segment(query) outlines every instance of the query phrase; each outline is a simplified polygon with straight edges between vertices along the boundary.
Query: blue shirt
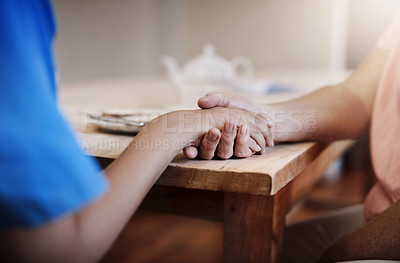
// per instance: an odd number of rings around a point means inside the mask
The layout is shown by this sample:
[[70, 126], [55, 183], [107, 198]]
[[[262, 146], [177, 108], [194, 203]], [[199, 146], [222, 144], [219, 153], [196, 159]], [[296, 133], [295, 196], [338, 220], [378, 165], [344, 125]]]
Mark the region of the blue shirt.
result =
[[8, 228], [22, 226], [37, 226], [64, 215], [77, 211], [103, 193], [107, 187], [107, 180], [94, 160], [85, 156], [60, 112], [56, 102], [55, 70], [52, 52], [55, 24], [51, 4], [46, 0], [0, 0], [0, 232]]

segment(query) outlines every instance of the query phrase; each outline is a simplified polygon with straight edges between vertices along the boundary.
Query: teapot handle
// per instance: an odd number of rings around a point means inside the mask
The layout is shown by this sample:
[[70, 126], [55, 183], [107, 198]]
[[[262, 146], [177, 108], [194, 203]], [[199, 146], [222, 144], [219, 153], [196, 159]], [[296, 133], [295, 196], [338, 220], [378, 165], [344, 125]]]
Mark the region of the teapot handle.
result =
[[244, 56], [236, 56], [231, 59], [231, 62], [233, 66], [237, 73], [237, 69], [239, 66], [243, 66], [244, 70], [244, 78], [251, 79], [253, 78], [254, 71], [254, 67], [252, 62], [248, 57]]

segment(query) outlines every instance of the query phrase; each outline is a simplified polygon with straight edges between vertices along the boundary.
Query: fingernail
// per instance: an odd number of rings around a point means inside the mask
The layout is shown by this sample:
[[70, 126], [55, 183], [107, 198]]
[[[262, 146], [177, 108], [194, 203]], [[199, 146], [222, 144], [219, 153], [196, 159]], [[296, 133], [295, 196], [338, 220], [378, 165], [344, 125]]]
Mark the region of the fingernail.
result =
[[265, 124], [268, 124], [266, 125], [270, 128], [272, 128], [274, 125], [272, 121], [267, 115], [263, 113], [264, 114], [259, 115], [261, 116], [261, 118]]
[[[199, 98], [197, 102], [197, 105], [201, 108], [200, 104], [202, 104], [203, 108], [205, 106], [207, 107], [208, 106], [207, 103], [209, 103], [210, 99], [208, 98], [210, 97], [204, 96], [200, 98]], [[204, 105], [205, 103], [206, 105]]]
[[256, 147], [257, 151], [261, 151], [262, 149], [257, 143]]
[[232, 123], [226, 122], [228, 123], [225, 123], [224, 127], [224, 131], [228, 134], [232, 133], [234, 126]]
[[217, 140], [218, 136], [216, 134], [212, 133], [208, 135], [208, 140], [211, 142], [215, 142]]

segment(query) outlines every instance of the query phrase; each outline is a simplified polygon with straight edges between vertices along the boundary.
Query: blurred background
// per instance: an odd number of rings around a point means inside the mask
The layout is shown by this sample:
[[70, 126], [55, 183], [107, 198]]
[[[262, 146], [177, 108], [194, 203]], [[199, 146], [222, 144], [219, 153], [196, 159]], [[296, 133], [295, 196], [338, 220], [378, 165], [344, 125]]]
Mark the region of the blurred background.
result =
[[203, 44], [210, 43], [215, 45], [218, 53], [227, 59], [237, 55], [246, 55], [253, 61], [256, 70], [279, 68], [291, 69], [320, 68], [332, 70], [351, 69], [355, 67], [373, 46], [382, 31], [400, 8], [400, 2], [396, 0], [274, 0], [130, 0], [55, 0], [54, 4], [58, 15], [59, 28], [56, 47], [61, 83], [72, 81], [163, 74], [165, 70], [158, 60], [161, 55], [168, 54], [176, 58], [180, 64], [200, 53]]

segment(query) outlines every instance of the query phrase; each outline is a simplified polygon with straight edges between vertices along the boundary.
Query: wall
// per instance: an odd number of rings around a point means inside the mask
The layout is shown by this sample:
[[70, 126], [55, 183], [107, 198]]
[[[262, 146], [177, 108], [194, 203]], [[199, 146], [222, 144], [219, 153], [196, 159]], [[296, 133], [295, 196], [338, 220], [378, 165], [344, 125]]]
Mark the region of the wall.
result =
[[205, 43], [214, 43], [218, 53], [227, 58], [240, 54], [249, 56], [254, 62], [257, 69], [270, 68], [324, 68], [345, 66], [352, 68], [358, 64], [373, 45], [381, 32], [400, 6], [399, 0], [247, 0], [73, 0], [54, 0], [55, 6], [58, 13], [59, 33], [56, 45], [61, 82], [98, 78], [125, 77], [135, 75], [163, 74], [164, 70], [159, 62], [159, 57], [164, 54], [169, 54], [177, 58], [180, 63], [198, 54]]
[[348, 52], [347, 66], [350, 68], [355, 68], [370, 50], [371, 50], [385, 28], [392, 20], [400, 8], [400, 1], [396, 0], [350, 0], [350, 11], [348, 33], [348, 39], [347, 54]]
[[61, 82], [66, 82], [85, 79], [119, 77], [134, 75], [146, 75], [161, 72], [162, 69], [157, 60], [161, 54], [168, 53], [179, 57], [180, 43], [180, 25], [185, 24], [179, 21], [180, 17], [177, 13], [181, 13], [181, 7], [176, 0], [165, 0], [161, 1], [147, 0], [55, 0], [54, 4], [58, 15], [59, 29], [56, 46]]
[[219, 53], [226, 57], [230, 57], [239, 54], [244, 54], [250, 57], [258, 68], [273, 67], [320, 67], [327, 66], [328, 60], [330, 35], [329, 28], [330, 19], [324, 19], [330, 16], [331, 0], [299, 0], [251, 0], [247, 1], [237, 0], [222, 0], [218, 1], [210, 0], [195, 1], [187, 0], [188, 9], [187, 43], [185, 57], [189, 57], [199, 52], [201, 46], [208, 42], [214, 43]]

